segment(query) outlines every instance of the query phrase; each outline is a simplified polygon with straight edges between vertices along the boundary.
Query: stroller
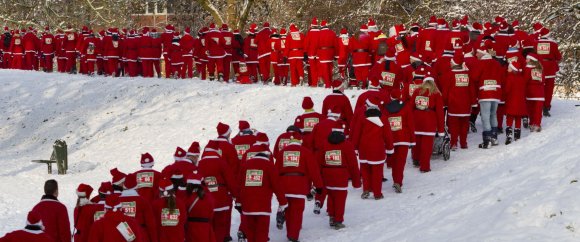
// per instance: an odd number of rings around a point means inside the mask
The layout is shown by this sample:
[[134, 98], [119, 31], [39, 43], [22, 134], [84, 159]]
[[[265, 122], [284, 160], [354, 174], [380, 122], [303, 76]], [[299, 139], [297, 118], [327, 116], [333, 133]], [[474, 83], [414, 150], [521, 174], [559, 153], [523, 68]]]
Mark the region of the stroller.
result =
[[446, 161], [450, 159], [451, 148], [450, 145], [450, 136], [447, 125], [447, 112], [445, 112], [445, 122], [444, 135], [435, 137], [432, 155], [435, 156], [442, 156], [444, 161]]

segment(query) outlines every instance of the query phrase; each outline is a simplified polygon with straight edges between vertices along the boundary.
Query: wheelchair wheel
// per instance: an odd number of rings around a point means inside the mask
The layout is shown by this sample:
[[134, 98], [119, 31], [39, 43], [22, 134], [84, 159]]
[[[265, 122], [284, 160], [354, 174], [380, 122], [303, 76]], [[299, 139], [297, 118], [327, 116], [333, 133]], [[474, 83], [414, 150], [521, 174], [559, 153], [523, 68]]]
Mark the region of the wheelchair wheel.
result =
[[445, 142], [443, 145], [442, 149], [443, 157], [444, 161], [446, 161], [450, 159], [450, 153], [451, 149], [450, 148], [450, 144], [449, 142]]

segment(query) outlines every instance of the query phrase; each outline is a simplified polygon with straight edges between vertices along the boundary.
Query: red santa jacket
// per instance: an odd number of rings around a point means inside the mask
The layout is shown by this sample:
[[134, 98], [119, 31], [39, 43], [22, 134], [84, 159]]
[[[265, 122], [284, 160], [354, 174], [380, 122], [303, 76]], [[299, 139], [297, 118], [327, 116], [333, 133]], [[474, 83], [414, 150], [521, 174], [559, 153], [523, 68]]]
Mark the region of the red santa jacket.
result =
[[[155, 59], [154, 55], [153, 54], [153, 38], [147, 34], [139, 38], [139, 44], [138, 55], [141, 60], [151, 60]], [[159, 57], [158, 55], [157, 58]]]
[[309, 194], [312, 184], [317, 188], [322, 188], [323, 184], [321, 179], [319, 167], [312, 152], [298, 142], [295, 142], [290, 144], [280, 152], [276, 158], [276, 166], [280, 176], [280, 181], [286, 197], [291, 198], [301, 198], [306, 199], [306, 195]]
[[545, 88], [545, 78], [541, 69], [534, 67], [536, 66], [528, 65], [524, 69], [524, 78], [527, 85], [526, 94], [526, 100], [533, 101], [545, 101], [544, 86]]
[[334, 90], [331, 94], [327, 95], [323, 101], [322, 106], [322, 116], [325, 117], [328, 115], [329, 110], [333, 107], [339, 107], [341, 115], [340, 119], [344, 121], [346, 125], [346, 129], [349, 129], [353, 116], [353, 109], [349, 99], [347, 96], [338, 90]]
[[389, 121], [386, 115], [377, 109], [369, 110], [365, 113], [365, 119], [355, 124], [357, 132], [353, 133], [352, 140], [356, 150], [358, 150], [360, 163], [373, 164], [380, 164], [385, 163], [386, 155], [394, 153], [393, 137]]
[[205, 43], [205, 46], [207, 50], [208, 59], [209, 58], [223, 58], [226, 56], [225, 47], [225, 41], [221, 33], [217, 29], [213, 29], [204, 34]]
[[277, 139], [274, 146], [273, 155], [274, 157], [278, 157], [279, 154], [281, 150], [282, 150], [288, 146], [292, 140], [299, 140], [302, 145], [303, 141], [302, 143], [303, 138], [302, 135], [299, 133], [291, 130], [281, 134]]
[[39, 49], [37, 45], [38, 43], [38, 38], [35, 34], [31, 32], [27, 32], [22, 38], [23, 42], [24, 50], [25, 48], [25, 53], [36, 53], [38, 50]]
[[214, 211], [218, 212], [223, 211], [228, 211], [231, 207], [231, 196], [237, 197], [237, 185], [235, 182], [234, 174], [224, 159], [220, 158], [217, 154], [211, 154], [209, 155], [205, 155], [199, 162], [198, 172], [204, 177], [204, 181], [215, 202], [215, 207]]
[[371, 66], [370, 52], [371, 42], [371, 37], [365, 33], [361, 33], [358, 37], [354, 36], [350, 38], [349, 47], [351, 51], [352, 61], [352, 66], [354, 67]]
[[122, 51], [123, 47], [122, 42], [119, 36], [119, 38], [115, 40], [112, 36], [105, 36], [103, 39], [103, 57], [107, 59], [120, 59], [122, 56]]
[[558, 49], [558, 43], [551, 38], [543, 37], [537, 41], [536, 48], [536, 52], [542, 65], [545, 79], [550, 79], [556, 77], [556, 73], [559, 69], [558, 63], [560, 62], [562, 58], [561, 54]]
[[74, 32], [68, 32], [66, 33], [65, 34], [63, 44], [63, 48], [66, 53], [69, 53], [76, 52], [76, 48], [79, 40], [78, 34]]
[[[341, 120], [334, 117], [326, 117], [328, 118], [319, 122], [314, 128], [312, 132], [312, 151], [315, 152], [320, 149], [324, 146], [324, 144], [328, 142], [328, 135], [335, 129], [339, 129], [343, 131], [341, 132], [346, 132], [345, 127], [346, 129], [346, 124]], [[348, 135], [347, 133], [344, 134]], [[306, 146], [309, 147], [311, 146]]]
[[25, 52], [25, 50], [22, 42], [23, 42], [21, 37], [19, 36], [21, 35], [14, 35], [11, 40], [10, 47], [8, 52], [12, 54], [12, 56], [23, 56]]
[[168, 54], [169, 61], [173, 67], [174, 64], [175, 66], [182, 65], [184, 64], [183, 59], [183, 53], [184, 53], [181, 46], [180, 47], [179, 43], [172, 43], [172, 44], [169, 49]]
[[174, 36], [173, 31], [169, 30], [166, 29], [165, 32], [160, 35], [160, 42], [162, 45], [163, 51], [162, 53], [164, 56], [168, 54], [169, 53], [169, 49], [171, 45], [173, 37]]
[[194, 59], [195, 57], [197, 61], [208, 61], [207, 58], [206, 49], [204, 44], [205, 40], [202, 35], [198, 38], [194, 39]]
[[218, 148], [217, 153], [225, 160], [232, 171], [232, 174], [236, 174], [239, 168], [240, 160], [238, 159], [237, 152], [234, 146], [227, 138], [223, 137], [218, 137], [218, 138], [214, 140], [218, 142]]
[[[150, 203], [153, 202], [159, 198], [159, 180], [163, 179], [163, 175], [159, 172], [153, 169], [149, 168], [143, 168], [135, 173], [137, 180], [137, 189], [138, 194]], [[190, 174], [188, 173], [182, 173], [185, 174]]]
[[273, 163], [267, 158], [260, 156], [255, 156], [242, 164], [238, 178], [238, 183], [240, 187], [239, 198], [235, 201], [240, 203], [242, 207], [242, 215], [262, 215], [269, 216], [271, 213], [271, 207], [272, 195], [276, 194], [277, 200], [281, 206], [286, 206], [287, 202], [280, 182], [279, 173]]
[[526, 80], [522, 72], [508, 72], [506, 76], [505, 87], [504, 91], [506, 99], [506, 114], [516, 116], [527, 116], [526, 91]]
[[433, 57], [434, 57], [435, 43], [437, 40], [433, 37], [435, 37], [435, 28], [431, 27], [430, 27], [423, 29], [419, 32], [416, 47], [416, 51], [423, 56], [425, 56], [429, 55]]
[[162, 39], [160, 38], [154, 38], [152, 41], [152, 54], [153, 60], [159, 60], [162, 54]]
[[389, 124], [393, 138], [393, 146], [415, 146], [415, 123], [413, 115], [412, 104], [405, 102], [400, 110], [386, 113]]
[[260, 59], [268, 56], [272, 54], [271, 53], [272, 48], [270, 42], [270, 37], [272, 33], [271, 28], [267, 27], [259, 31], [256, 36], [257, 52], [258, 55], [257, 58]]
[[307, 53], [309, 59], [314, 59], [318, 56], [315, 55], [317, 54], [320, 30], [318, 29], [310, 29], [308, 32], [304, 41], [304, 52]]
[[155, 221], [152, 208], [150, 203], [139, 195], [135, 190], [124, 190], [121, 194], [119, 198], [120, 203], [122, 208], [121, 208], [125, 215], [135, 219], [135, 220], [140, 227], [139, 228], [142, 232], [143, 237], [146, 241], [157, 242], [158, 235], [157, 230], [155, 226]]
[[183, 53], [183, 57], [189, 57], [187, 58], [193, 57], [194, 49], [194, 45], [195, 39], [189, 33], [185, 33], [181, 38], [180, 41], [180, 45], [182, 49]]
[[120, 211], [107, 211], [104, 216], [104, 217], [95, 222], [91, 229], [89, 237], [89, 242], [126, 242], [133, 238], [132, 242], [147, 242], [146, 238], [143, 234], [139, 224], [135, 219], [127, 216]]
[[71, 240], [70, 224], [67, 209], [64, 204], [63, 204], [56, 199], [56, 197], [48, 195], [44, 195], [41, 200], [32, 210], [36, 212], [40, 215], [42, 221], [45, 228], [44, 230], [46, 234], [53, 238], [55, 242], [70, 242]]
[[124, 42], [125, 52], [123, 56], [124, 58], [125, 56], [126, 61], [133, 62], [137, 62], [137, 60], [139, 56], [139, 50], [140, 46], [139, 45], [140, 41], [139, 39], [141, 38], [133, 37], [128, 37]]
[[89, 236], [90, 230], [93, 224], [101, 216], [95, 216], [95, 212], [103, 210], [103, 204], [96, 204], [90, 203], [81, 206], [75, 207], [74, 212], [74, 230], [75, 228], [74, 241], [77, 242], [86, 242], [89, 240]]
[[472, 105], [476, 104], [476, 94], [474, 86], [475, 84], [471, 78], [469, 70], [461, 69], [455, 69], [447, 72], [440, 80], [443, 86], [442, 93], [444, 106], [448, 106], [448, 115], [456, 117], [469, 117], [471, 114], [471, 109]]
[[318, 57], [320, 63], [332, 63], [336, 55], [336, 48], [337, 50], [336, 41], [336, 33], [328, 28], [322, 28], [319, 32], [316, 56]]
[[44, 232], [41, 230], [36, 230], [24, 229], [8, 233], [3, 237], [0, 238], [0, 242], [22, 242], [26, 241], [43, 242], [54, 242], [54, 239], [53, 239]]
[[313, 139], [312, 132], [314, 128], [320, 121], [324, 119], [324, 116], [317, 112], [313, 111], [306, 111], [305, 113], [296, 117], [294, 124], [294, 126], [298, 127], [302, 132], [303, 136], [303, 143], [306, 147], [313, 148]]
[[277, 65], [278, 63], [282, 64], [284, 59], [280, 59], [281, 55], [280, 54], [282, 49], [281, 48], [281, 40], [280, 35], [274, 32], [271, 34], [269, 43], [271, 48], [270, 63], [274, 65]]
[[332, 139], [334, 142], [327, 142], [321, 149], [316, 152], [316, 159], [320, 166], [323, 182], [326, 189], [331, 190], [348, 190], [348, 183], [349, 179], [352, 180], [352, 186], [359, 189], [361, 185], [360, 172], [354, 147], [349, 141], [345, 141], [343, 136], [337, 139]]
[[257, 64], [258, 62], [258, 48], [257, 41], [255, 35], [249, 35], [245, 38], [244, 42], [243, 53], [244, 51], [246, 61], [244, 61], [248, 64]]
[[[232, 55], [234, 52], [235, 45], [237, 41], [235, 41], [234, 36], [235, 35], [231, 32], [226, 30], [222, 30], [221, 33], [224, 40], [224, 49], [226, 53], [227, 56], [232, 56]], [[238, 44], [237, 46], [239, 46], [239, 41]]]
[[80, 48], [80, 53], [85, 56], [86, 60], [89, 61], [96, 61], [99, 54], [101, 54], [101, 48], [100, 41], [96, 38], [92, 37], [88, 37], [83, 40], [83, 44]]
[[175, 208], [172, 210], [169, 209], [166, 198], [162, 197], [153, 202], [153, 213], [155, 220], [155, 228], [158, 232], [158, 237], [157, 241], [162, 242], [183, 242], [185, 239], [185, 227], [187, 219], [187, 211], [184, 202], [178, 199], [175, 200]]
[[197, 192], [189, 196], [186, 202], [187, 221], [186, 226], [186, 242], [215, 242], [215, 235], [213, 229], [213, 222], [215, 203], [211, 193], [206, 192], [203, 197], [198, 197]]
[[425, 90], [419, 87], [414, 92], [410, 100], [413, 104], [414, 108], [413, 113], [414, 120], [421, 121], [415, 123], [415, 135], [434, 136], [438, 132], [440, 136], [444, 136], [444, 120], [443, 99], [440, 92], [429, 93]]
[[479, 88], [478, 97], [479, 102], [484, 101], [489, 101], [498, 102], [502, 99], [503, 93], [502, 88], [504, 80], [505, 69], [497, 61], [493, 59], [488, 55], [487, 55], [480, 59], [478, 68], [480, 73], [477, 73], [478, 85]]
[[337, 42], [336, 47], [337, 45], [336, 55], [338, 67], [345, 67], [350, 53], [350, 46], [349, 44], [350, 38], [347, 33], [346, 35], [342, 35], [338, 36], [336, 42]]
[[303, 34], [297, 30], [295, 31], [291, 31], [289, 32], [287, 37], [286, 38], [286, 44], [285, 42], [286, 47], [284, 51], [285, 52], [284, 54], [289, 60], [294, 59], [303, 59], [304, 55], [305, 42], [305, 38], [304, 34]]
[[241, 160], [244, 155], [256, 141], [256, 136], [253, 134], [245, 134], [241, 132], [240, 132], [231, 140], [236, 150], [237, 155], [239, 160]]

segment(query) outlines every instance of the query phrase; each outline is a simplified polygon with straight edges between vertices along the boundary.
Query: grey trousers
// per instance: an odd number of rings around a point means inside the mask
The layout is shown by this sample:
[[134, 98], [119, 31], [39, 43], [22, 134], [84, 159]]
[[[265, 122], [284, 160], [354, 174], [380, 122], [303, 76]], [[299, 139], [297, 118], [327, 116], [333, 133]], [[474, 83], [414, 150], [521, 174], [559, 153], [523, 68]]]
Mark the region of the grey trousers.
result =
[[492, 131], [492, 128], [498, 128], [497, 114], [498, 102], [494, 101], [482, 101], [478, 104], [480, 105], [480, 113], [484, 132], [485, 131]]

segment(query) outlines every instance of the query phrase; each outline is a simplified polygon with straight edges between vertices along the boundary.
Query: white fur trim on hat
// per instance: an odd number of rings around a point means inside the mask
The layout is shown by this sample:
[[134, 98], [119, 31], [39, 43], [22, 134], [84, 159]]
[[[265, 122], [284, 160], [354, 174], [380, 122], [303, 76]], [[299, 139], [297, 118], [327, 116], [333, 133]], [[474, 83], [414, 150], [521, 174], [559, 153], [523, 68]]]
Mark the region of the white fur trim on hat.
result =
[[509, 68], [515, 71], [519, 72], [523, 71], [521, 69], [517, 69], [513, 64], [513, 62], [510, 62], [508, 66]]
[[188, 184], [200, 185], [201, 184], [201, 180], [199, 179], [187, 179], [186, 183], [187, 181], [187, 185]]
[[539, 60], [531, 55], [527, 55], [526, 58], [526, 59], [530, 59], [536, 61], [537, 61]]
[[433, 81], [434, 83], [434, 78], [432, 77], [427, 77], [423, 79], [423, 83], [427, 82], [428, 81]]

